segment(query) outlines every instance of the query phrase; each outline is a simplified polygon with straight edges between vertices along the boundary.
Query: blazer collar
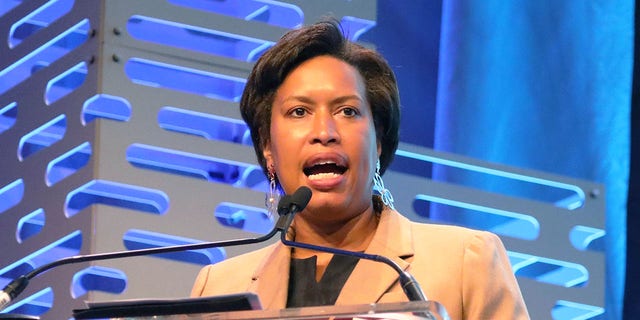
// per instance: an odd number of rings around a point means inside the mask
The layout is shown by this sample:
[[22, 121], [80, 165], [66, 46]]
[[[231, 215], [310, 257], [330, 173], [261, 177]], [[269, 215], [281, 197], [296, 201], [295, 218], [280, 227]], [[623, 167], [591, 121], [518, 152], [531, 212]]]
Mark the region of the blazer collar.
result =
[[[378, 302], [382, 296], [386, 292], [394, 285], [398, 278], [398, 273], [390, 266], [382, 262], [361, 260], [356, 266], [344, 286], [336, 302], [340, 305], [359, 304]], [[378, 255], [388, 258], [405, 271], [410, 265], [409, 259], [414, 255], [414, 251], [411, 234], [411, 226], [409, 220], [402, 216], [397, 212], [387, 208], [381, 214], [380, 221], [373, 238], [366, 252], [373, 255]]]
[[288, 287], [291, 252], [290, 248], [278, 241], [278, 242], [264, 249], [271, 250], [271, 251], [257, 268], [252, 278], [252, 281], [248, 289], [249, 292], [253, 292], [258, 294], [263, 309], [280, 309], [285, 308], [288, 294]]
[[[280, 309], [285, 307], [287, 300], [291, 250], [280, 242], [278, 242], [265, 249], [271, 250], [253, 275], [252, 282], [247, 291], [258, 293], [263, 309]], [[382, 262], [361, 260], [356, 266], [344, 286], [336, 302], [338, 305], [361, 304], [377, 302], [388, 289], [395, 284], [398, 278], [397, 272], [391, 267]], [[411, 232], [411, 225], [409, 220], [391, 209], [385, 209], [381, 214], [378, 226], [366, 253], [386, 257], [396, 263], [405, 271], [411, 264], [405, 259], [410, 259], [414, 254]]]

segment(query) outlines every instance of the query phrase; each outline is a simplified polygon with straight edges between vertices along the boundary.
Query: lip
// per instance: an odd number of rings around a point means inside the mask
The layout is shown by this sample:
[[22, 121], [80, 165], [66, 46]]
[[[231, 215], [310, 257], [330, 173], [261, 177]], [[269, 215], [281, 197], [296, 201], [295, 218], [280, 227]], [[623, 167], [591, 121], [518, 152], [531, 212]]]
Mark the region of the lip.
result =
[[318, 163], [327, 162], [333, 162], [340, 166], [348, 167], [348, 162], [346, 157], [338, 153], [332, 152], [326, 152], [320, 153], [315, 154], [309, 158], [304, 162], [303, 168], [311, 166]]
[[345, 172], [340, 175], [329, 176], [318, 179], [311, 179], [305, 173], [306, 182], [308, 186], [319, 191], [327, 191], [335, 188], [342, 184], [346, 179], [346, 174], [349, 170], [348, 161], [346, 157], [338, 153], [329, 152], [315, 154], [304, 162], [303, 169], [312, 165], [325, 162], [332, 162], [347, 168]]
[[337, 187], [343, 183], [346, 179], [344, 174], [320, 179], [315, 179], [313, 180], [306, 176], [306, 182], [308, 186], [316, 190], [321, 191], [328, 191]]

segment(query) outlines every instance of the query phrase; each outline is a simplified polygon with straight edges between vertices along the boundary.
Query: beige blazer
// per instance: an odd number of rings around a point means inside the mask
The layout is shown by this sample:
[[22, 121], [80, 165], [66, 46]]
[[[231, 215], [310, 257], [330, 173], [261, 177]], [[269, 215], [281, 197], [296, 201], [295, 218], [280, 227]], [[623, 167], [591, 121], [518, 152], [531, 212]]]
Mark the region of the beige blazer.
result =
[[[395, 211], [387, 209], [381, 215], [377, 230], [366, 252], [388, 257], [415, 277], [429, 300], [437, 301], [444, 305], [451, 319], [529, 319], [528, 313], [503, 245], [499, 238], [492, 233], [451, 226], [416, 223], [409, 220]], [[279, 242], [270, 246], [211, 265], [204, 267], [198, 275], [191, 293], [193, 297], [246, 292], [255, 292], [259, 297], [264, 309], [280, 309], [286, 306], [290, 260], [290, 249]], [[360, 260], [346, 282], [336, 302], [339, 305], [408, 301], [397, 281], [398, 275], [391, 267], [379, 262]]]

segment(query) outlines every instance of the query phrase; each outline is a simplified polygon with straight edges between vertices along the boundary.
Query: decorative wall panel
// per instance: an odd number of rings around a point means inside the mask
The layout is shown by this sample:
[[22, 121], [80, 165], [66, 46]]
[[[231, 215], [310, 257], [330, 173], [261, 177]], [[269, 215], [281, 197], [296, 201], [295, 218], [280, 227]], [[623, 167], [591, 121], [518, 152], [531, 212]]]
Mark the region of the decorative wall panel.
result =
[[[264, 209], [265, 178], [256, 163], [248, 131], [239, 115], [237, 104], [252, 63], [286, 31], [317, 20], [329, 13], [338, 18], [353, 41], [376, 25], [376, 7], [374, 1], [301, 1], [107, 0], [1, 1], [0, 6], [0, 220], [3, 253], [0, 259], [0, 286], [42, 265], [66, 256], [256, 236], [268, 232], [274, 223]], [[603, 282], [604, 192], [599, 184], [495, 165], [402, 143], [394, 165], [384, 177], [396, 199], [396, 208], [414, 220], [456, 224], [493, 231], [503, 238], [533, 318], [594, 318], [603, 312]], [[37, 277], [15, 303], [2, 312], [36, 314], [45, 319], [68, 319], [72, 309], [84, 307], [84, 301], [186, 296], [200, 267], [259, 247], [253, 245], [63, 266]], [[498, 183], [522, 183], [547, 190], [543, 199], [529, 197], [525, 194], [500, 194], [449, 181], [430, 180], [431, 165], [443, 165], [498, 179]]]

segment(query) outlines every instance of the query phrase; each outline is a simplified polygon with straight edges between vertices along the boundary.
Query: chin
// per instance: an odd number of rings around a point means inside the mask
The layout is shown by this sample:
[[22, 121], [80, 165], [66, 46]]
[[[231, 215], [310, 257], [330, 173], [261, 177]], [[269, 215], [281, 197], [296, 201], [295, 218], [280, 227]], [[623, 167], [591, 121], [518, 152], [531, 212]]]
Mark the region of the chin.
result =
[[338, 210], [345, 210], [348, 205], [347, 201], [339, 201], [339, 196], [333, 195], [318, 195], [314, 194], [311, 200], [307, 206], [308, 209], [312, 211]]

